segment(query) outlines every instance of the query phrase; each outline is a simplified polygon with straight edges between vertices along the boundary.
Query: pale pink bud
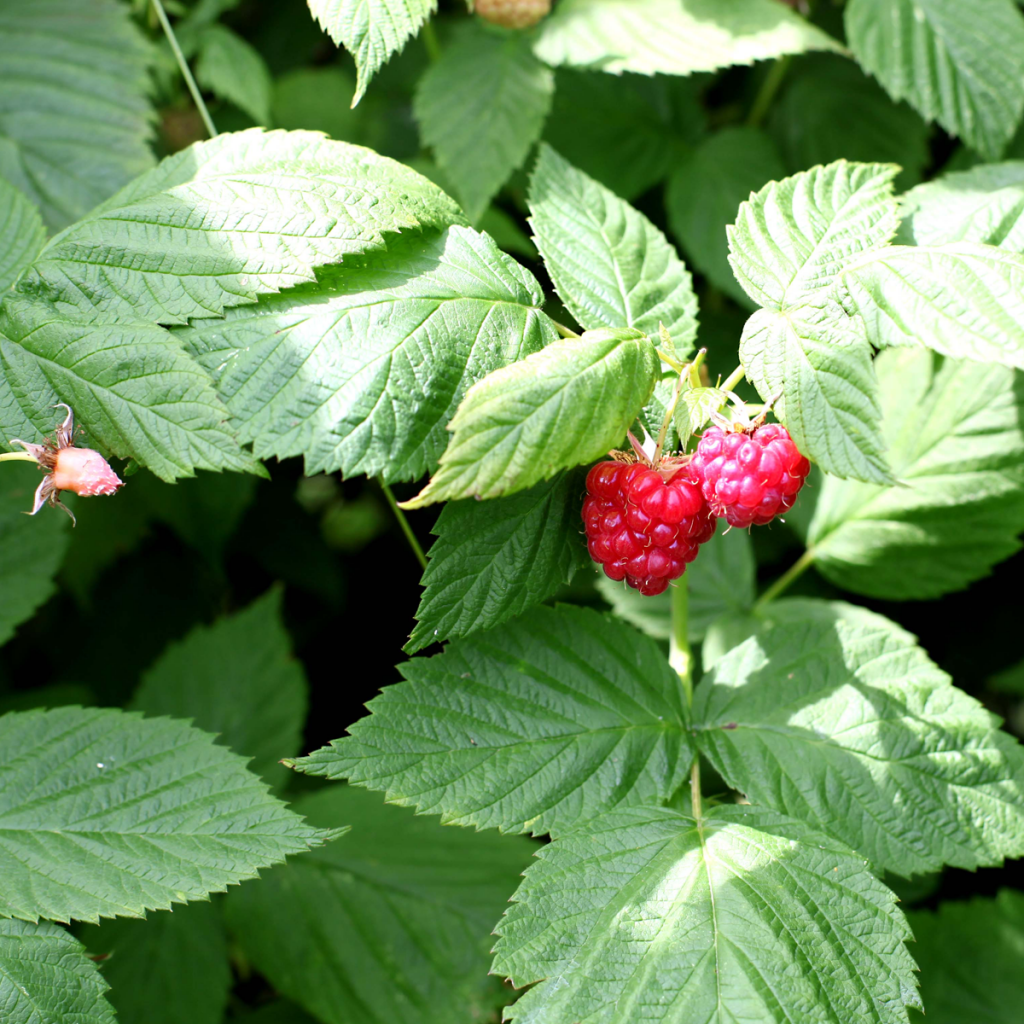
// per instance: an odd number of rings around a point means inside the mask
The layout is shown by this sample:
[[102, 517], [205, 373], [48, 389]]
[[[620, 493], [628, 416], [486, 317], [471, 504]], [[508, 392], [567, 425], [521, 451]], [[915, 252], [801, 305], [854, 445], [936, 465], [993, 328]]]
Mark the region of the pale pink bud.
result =
[[109, 495], [115, 493], [122, 483], [104, 458], [97, 452], [91, 449], [74, 447], [63, 447], [55, 452], [52, 473], [52, 488], [57, 491], [69, 490], [81, 496]]

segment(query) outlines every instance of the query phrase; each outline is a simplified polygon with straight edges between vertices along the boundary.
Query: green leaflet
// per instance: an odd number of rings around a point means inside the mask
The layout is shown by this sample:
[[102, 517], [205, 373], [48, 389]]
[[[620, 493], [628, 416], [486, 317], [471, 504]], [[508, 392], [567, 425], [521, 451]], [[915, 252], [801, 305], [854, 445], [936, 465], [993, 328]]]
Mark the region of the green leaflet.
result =
[[339, 46], [343, 46], [351, 53], [356, 65], [358, 76], [357, 89], [352, 101], [353, 107], [363, 97], [371, 79], [393, 53], [402, 49], [410, 37], [415, 35], [436, 9], [437, 0], [308, 0], [311, 12], [324, 29]]
[[198, 38], [198, 55], [194, 72], [198, 83], [219, 97], [232, 103], [250, 116], [259, 125], [268, 126], [272, 123], [270, 110], [272, 85], [270, 74], [260, 53], [236, 33], [222, 25], [214, 24], [203, 29]]
[[19, 286], [22, 291], [40, 291], [70, 315], [181, 324], [189, 318], [221, 315], [226, 308], [254, 302], [258, 295], [316, 279], [313, 268], [342, 261], [343, 257], [385, 248], [385, 235], [409, 229], [439, 228], [462, 221], [456, 204], [435, 186], [405, 166], [370, 151], [312, 133], [251, 129], [199, 143], [161, 162], [48, 243]]
[[728, 228], [730, 263], [739, 282], [758, 305], [775, 309], [821, 302], [830, 297], [837, 275], [857, 256], [886, 244], [898, 227], [898, 206], [893, 195], [893, 180], [900, 168], [884, 164], [856, 164], [841, 160], [767, 185], [741, 205], [734, 224]]
[[300, 770], [385, 791], [389, 801], [416, 807], [422, 813], [441, 813], [443, 822], [539, 834], [565, 832], [610, 807], [665, 801], [687, 777], [692, 757], [679, 683], [656, 644], [624, 624], [585, 608], [534, 608], [509, 624], [453, 643], [440, 656], [414, 659], [398, 667], [406, 681], [387, 688], [367, 706], [373, 713], [350, 728], [350, 735], [296, 762]]
[[938, 246], [891, 246], [868, 253], [843, 271], [843, 305], [864, 318], [870, 340], [877, 347], [925, 345], [951, 358], [995, 362], [1024, 369], [1024, 256], [990, 246], [961, 242]]
[[582, 470], [560, 474], [529, 489], [482, 505], [470, 500], [446, 503], [432, 531], [438, 538], [429, 551], [429, 562], [423, 576], [423, 593], [416, 614], [417, 623], [404, 650], [411, 654], [430, 644], [491, 628], [525, 611], [529, 607], [550, 597], [588, 562], [579, 507], [585, 486]]
[[842, 49], [837, 41], [772, 0], [732, 0], [726, 5], [717, 0], [561, 0], [553, 14], [542, 22], [536, 48], [537, 55], [549, 64], [599, 68], [615, 75], [627, 71], [685, 75], [817, 49]]
[[881, 388], [883, 436], [897, 486], [884, 487], [825, 477], [808, 537], [817, 568], [834, 583], [856, 593], [892, 600], [930, 598], [965, 587], [1019, 548], [1017, 536], [1024, 526], [1024, 433], [1020, 424], [1024, 392], [1019, 375], [1004, 367], [949, 360], [938, 370], [933, 355], [925, 350], [902, 349], [882, 353], [875, 362]]
[[908, 915], [916, 940], [914, 954], [921, 967], [921, 986], [927, 1017], [914, 1017], [915, 1022], [927, 1020], [928, 1024], [964, 1024], [969, 1021], [990, 1024], [1013, 1024], [1024, 1001], [1024, 974], [1019, 970], [1024, 951], [1024, 893], [1003, 888], [994, 899], [977, 897], [967, 902], [943, 902], [936, 911], [918, 911]]
[[339, 832], [311, 828], [267, 792], [266, 786], [244, 768], [244, 759], [213, 743], [213, 737], [177, 720], [150, 719], [117, 710], [67, 707], [48, 711], [12, 712], [0, 717], [0, 915], [24, 919], [93, 920], [111, 916], [142, 916], [145, 911], [200, 898], [255, 875], [257, 870], [330, 839]]
[[239, 754], [252, 758], [250, 769], [272, 783], [283, 783], [285, 770], [276, 762], [299, 751], [308, 703], [308, 687], [302, 665], [292, 657], [290, 638], [281, 620], [282, 591], [274, 588], [247, 608], [210, 626], [197, 626], [185, 639], [170, 646], [144, 675], [129, 707], [149, 714], [193, 719], [195, 726], [218, 736], [219, 741]]
[[0, 644], [5, 643], [13, 634], [16, 627], [30, 616], [55, 590], [53, 579], [68, 547], [70, 520], [61, 510], [44, 509], [33, 519], [23, 514], [32, 508], [34, 492], [42, 477], [37, 468], [28, 464], [8, 464], [3, 466], [0, 481]]
[[84, 946], [63, 928], [46, 922], [35, 924], [0, 918], [0, 1007], [3, 1011], [4, 1024], [115, 1024], [114, 1010], [104, 997], [108, 987], [95, 963], [87, 957]]
[[499, 33], [485, 27], [481, 21], [470, 22], [420, 79], [413, 107], [426, 145], [433, 147], [439, 165], [453, 185], [470, 221], [477, 223], [489, 203], [514, 170], [520, 167], [540, 135], [550, 107], [554, 88], [554, 74], [533, 55], [526, 33]]
[[893, 481], [886, 464], [880, 425], [881, 411], [878, 386], [872, 362], [871, 349], [859, 319], [845, 317], [837, 306], [831, 310], [805, 306], [792, 310], [760, 309], [746, 322], [740, 344], [740, 358], [747, 375], [765, 401], [776, 399], [775, 412], [789, 431], [798, 449], [834, 476], [884, 483]]
[[506, 1019], [541, 1024], [698, 1021], [719, 1024], [735, 1021], [906, 1024], [908, 1006], [919, 1006], [913, 961], [903, 942], [912, 936], [895, 898], [853, 852], [803, 824], [752, 806], [714, 806], [699, 823], [673, 809], [650, 807], [619, 810], [541, 849], [499, 926], [494, 971], [508, 976], [517, 987], [540, 981], [506, 1012]]
[[494, 372], [469, 390], [448, 427], [453, 435], [428, 486], [403, 507], [414, 508], [438, 501], [468, 497], [489, 498], [524, 490], [566, 468], [593, 461], [618, 445], [653, 391], [661, 364], [649, 339], [639, 331], [627, 328], [589, 331], [580, 338], [561, 339], [526, 359]]
[[0, 176], [0, 302], [45, 244], [46, 232], [38, 211], [29, 198]]
[[928, 120], [936, 120], [989, 160], [997, 159], [1010, 139], [1024, 111], [1024, 22], [1013, 0], [974, 0], [968, 5], [959, 0], [850, 0], [845, 11], [846, 36], [857, 60], [867, 71], [876, 76], [895, 100], [906, 99]]
[[770, 624], [717, 661], [695, 696], [694, 717], [699, 747], [727, 781], [754, 801], [803, 820], [855, 848], [875, 865], [907, 877], [949, 864], [971, 869], [1024, 853], [1024, 756], [1019, 745], [978, 702], [955, 687], [916, 644], [912, 636], [880, 616], [859, 608], [854, 614], [840, 609], [832, 621], [819, 612]]
[[221, 1024], [232, 983], [227, 941], [219, 906], [208, 902], [199, 902], [149, 914], [145, 920], [119, 919], [77, 929], [92, 955], [109, 956], [103, 963], [103, 975], [111, 989], [108, 997], [116, 1012], [119, 1024]]
[[535, 239], [558, 294], [579, 323], [586, 329], [629, 326], [654, 336], [662, 323], [671, 335], [679, 359], [691, 352], [696, 334], [697, 303], [688, 271], [662, 233], [648, 219], [603, 186], [571, 166], [549, 146], [542, 143], [531, 181], [528, 199]]
[[784, 176], [785, 169], [776, 146], [762, 130], [749, 127], [731, 127], [714, 133], [677, 163], [666, 192], [666, 207], [672, 231], [682, 245], [692, 265], [705, 274], [712, 283], [748, 309], [751, 301], [734, 275], [728, 259], [727, 225], [735, 219], [737, 208], [765, 183]]
[[148, 99], [151, 49], [133, 22], [125, 5], [113, 0], [0, 0], [0, 174], [24, 192], [39, 208], [49, 229], [61, 230], [154, 164], [148, 138], [153, 115]]
[[257, 457], [304, 455], [307, 474], [341, 470], [345, 476], [382, 473], [388, 481], [415, 479], [434, 468], [449, 438], [445, 430], [470, 387], [495, 370], [539, 350], [556, 337], [553, 325], [540, 309], [544, 297], [535, 279], [484, 235], [455, 226], [437, 236], [412, 235], [395, 240], [385, 252], [350, 259], [341, 269], [322, 272], [321, 281], [228, 313], [226, 320], [202, 321], [175, 334], [213, 376], [243, 440], [252, 443]]
[[999, 164], [978, 166], [969, 170], [944, 175], [938, 179], [916, 187], [902, 197], [901, 210], [904, 219], [900, 233], [901, 239], [911, 244], [932, 246], [955, 242], [969, 242], [993, 245], [1015, 253], [1024, 253], [1024, 161], [1009, 161]]
[[263, 472], [251, 455], [241, 450], [233, 432], [226, 423], [226, 411], [207, 376], [170, 332], [153, 324], [100, 318], [92, 322], [68, 319], [52, 305], [13, 294], [0, 309], [0, 435], [6, 448], [11, 437], [37, 443], [54, 429], [56, 412], [50, 407], [63, 400], [75, 410], [77, 422], [88, 426], [90, 443], [122, 458], [133, 458], [165, 480], [192, 475], [195, 468]]
[[441, 826], [437, 822], [385, 804], [379, 796], [349, 787], [336, 786], [297, 802], [297, 810], [325, 828], [342, 821], [353, 823], [351, 833], [339, 842], [292, 861], [232, 893], [226, 901], [228, 923], [244, 953], [277, 989], [327, 1024], [450, 1024], [454, 1021], [488, 1020], [509, 995], [487, 972], [490, 933], [536, 846], [528, 840]]
[[786, 75], [786, 85], [768, 120], [768, 130], [782, 152], [791, 173], [844, 158], [857, 162], [897, 164], [903, 169], [896, 178], [897, 192], [917, 184], [932, 160], [929, 144], [930, 128], [916, 111], [905, 103], [894, 103], [875, 80], [867, 76], [855, 62], [836, 54], [813, 54], [800, 58]]

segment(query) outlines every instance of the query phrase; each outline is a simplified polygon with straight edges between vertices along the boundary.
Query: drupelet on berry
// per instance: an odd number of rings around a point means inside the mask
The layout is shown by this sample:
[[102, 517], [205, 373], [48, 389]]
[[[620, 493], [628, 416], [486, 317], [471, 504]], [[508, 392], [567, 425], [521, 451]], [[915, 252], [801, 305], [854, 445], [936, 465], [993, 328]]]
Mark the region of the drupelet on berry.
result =
[[778, 424], [765, 424], [752, 429], [725, 430], [715, 425], [705, 431], [689, 464], [689, 478], [700, 487], [712, 513], [733, 526], [742, 528], [769, 523], [774, 517], [791, 509], [810, 470], [810, 462], [801, 455], [785, 427]]
[[474, 7], [477, 14], [484, 19], [507, 28], [520, 29], [532, 27], [551, 12], [551, 0], [476, 0]]
[[602, 566], [606, 575], [613, 580], [625, 580], [628, 585], [646, 596], [662, 593], [673, 579], [679, 578], [696, 555], [700, 545], [715, 533], [716, 521], [710, 514], [700, 490], [681, 469], [666, 480], [661, 472], [643, 464], [606, 461], [593, 466], [587, 477], [587, 495], [582, 510], [590, 556]]

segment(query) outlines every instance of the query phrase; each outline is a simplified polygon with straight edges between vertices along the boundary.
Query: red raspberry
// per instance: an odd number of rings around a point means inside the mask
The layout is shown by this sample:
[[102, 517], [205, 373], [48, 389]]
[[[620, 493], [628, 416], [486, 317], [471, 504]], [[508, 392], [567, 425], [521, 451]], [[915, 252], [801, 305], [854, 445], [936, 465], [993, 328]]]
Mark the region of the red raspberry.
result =
[[543, 19], [551, 11], [551, 0], [475, 0], [475, 11], [481, 18], [507, 28], [520, 29], [531, 27]]
[[699, 487], [680, 471], [667, 482], [659, 472], [642, 463], [600, 462], [590, 470], [587, 479], [587, 494], [582, 511], [591, 558], [602, 565], [606, 576], [617, 581], [622, 580], [645, 596], [662, 593], [673, 579], [680, 577], [697, 553], [699, 546], [713, 535], [717, 521], [710, 514]]
[[689, 474], [692, 481], [699, 484], [713, 514], [724, 519], [732, 526], [745, 528], [755, 524], [766, 525], [777, 515], [790, 509], [810, 470], [810, 463], [799, 452], [786, 429], [778, 424], [766, 424], [749, 431], [725, 431], [718, 427], [710, 427], [703, 435], [689, 464]]

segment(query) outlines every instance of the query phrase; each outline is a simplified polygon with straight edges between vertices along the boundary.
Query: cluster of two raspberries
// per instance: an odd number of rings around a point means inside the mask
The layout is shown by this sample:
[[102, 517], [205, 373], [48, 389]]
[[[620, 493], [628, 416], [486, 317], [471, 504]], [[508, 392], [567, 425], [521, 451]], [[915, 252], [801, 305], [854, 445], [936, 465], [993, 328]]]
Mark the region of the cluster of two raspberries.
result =
[[715, 532], [718, 518], [724, 518], [729, 525], [742, 528], [769, 523], [775, 516], [790, 509], [811, 468], [807, 459], [800, 454], [784, 426], [768, 423], [750, 431], [710, 427], [699, 441], [696, 452], [689, 458], [664, 459], [655, 467], [642, 462], [604, 461], [591, 468], [587, 478], [587, 495], [582, 510], [590, 554], [612, 580], [622, 580], [645, 596], [663, 593], [671, 580], [681, 576], [700, 548]]

